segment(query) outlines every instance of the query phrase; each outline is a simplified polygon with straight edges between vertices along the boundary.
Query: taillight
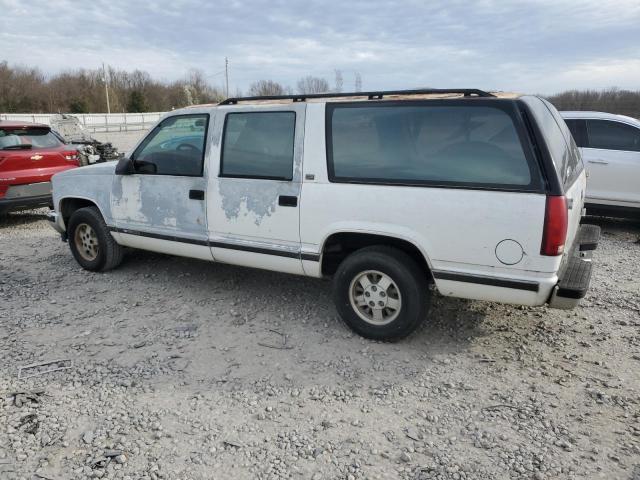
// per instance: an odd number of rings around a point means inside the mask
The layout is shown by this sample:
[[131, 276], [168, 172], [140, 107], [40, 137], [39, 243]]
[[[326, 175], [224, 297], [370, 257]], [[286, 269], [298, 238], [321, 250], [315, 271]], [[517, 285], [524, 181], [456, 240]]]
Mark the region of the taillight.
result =
[[62, 152], [63, 155], [66, 160], [78, 162], [79, 158], [78, 156], [78, 152], [75, 150], [71, 150], [73, 151], [66, 151]]
[[550, 256], [556, 256], [561, 255], [564, 251], [568, 226], [568, 214], [566, 198], [563, 196], [547, 196], [543, 235], [541, 249], [541, 255]]
[[0, 198], [3, 198], [6, 194], [7, 190], [8, 192], [9, 185], [0, 185]]

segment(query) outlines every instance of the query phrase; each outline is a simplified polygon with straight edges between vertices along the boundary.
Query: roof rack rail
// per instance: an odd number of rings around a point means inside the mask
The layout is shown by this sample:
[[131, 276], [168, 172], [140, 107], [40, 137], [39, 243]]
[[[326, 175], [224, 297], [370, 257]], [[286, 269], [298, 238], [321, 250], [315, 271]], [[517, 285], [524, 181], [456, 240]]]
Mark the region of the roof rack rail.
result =
[[355, 97], [368, 97], [369, 100], [377, 99], [381, 99], [385, 96], [392, 95], [413, 95], [436, 94], [462, 94], [466, 97], [472, 96], [483, 97], [495, 97], [495, 95], [479, 89], [418, 89], [414, 90], [403, 90], [381, 91], [330, 93], [306, 94], [277, 95], [238, 97], [227, 98], [218, 104], [220, 105], [233, 105], [240, 102], [255, 101], [282, 100], [291, 100], [294, 102], [303, 102], [309, 99], [330, 98]]

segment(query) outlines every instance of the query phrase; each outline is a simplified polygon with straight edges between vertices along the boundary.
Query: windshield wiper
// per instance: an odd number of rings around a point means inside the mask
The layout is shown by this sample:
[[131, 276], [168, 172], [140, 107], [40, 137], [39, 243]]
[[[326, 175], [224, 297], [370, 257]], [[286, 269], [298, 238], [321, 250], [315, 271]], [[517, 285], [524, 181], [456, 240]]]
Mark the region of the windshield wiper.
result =
[[0, 149], [2, 150], [22, 150], [31, 149], [33, 146], [30, 144], [20, 144], [19, 145], [15, 145], [7, 146]]

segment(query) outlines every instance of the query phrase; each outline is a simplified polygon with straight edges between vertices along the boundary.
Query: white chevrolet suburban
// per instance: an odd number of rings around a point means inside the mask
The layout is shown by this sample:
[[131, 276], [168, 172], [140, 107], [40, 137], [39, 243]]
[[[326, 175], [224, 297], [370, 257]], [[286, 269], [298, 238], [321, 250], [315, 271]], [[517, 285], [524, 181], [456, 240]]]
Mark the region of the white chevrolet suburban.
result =
[[586, 179], [580, 154], [567, 127], [553, 106], [538, 97], [487, 93], [478, 89], [426, 90], [233, 98], [216, 105], [193, 106], [168, 113], [125, 159], [57, 174], [53, 179], [54, 210], [49, 217], [82, 268], [101, 272], [119, 265], [125, 247], [316, 277], [332, 277], [335, 306], [343, 320], [358, 333], [369, 338], [393, 340], [411, 333], [427, 315], [429, 298], [436, 289], [441, 295], [533, 306], [548, 303], [553, 307], [573, 308], [587, 292], [591, 273], [590, 253], [598, 245], [599, 227], [581, 225]]

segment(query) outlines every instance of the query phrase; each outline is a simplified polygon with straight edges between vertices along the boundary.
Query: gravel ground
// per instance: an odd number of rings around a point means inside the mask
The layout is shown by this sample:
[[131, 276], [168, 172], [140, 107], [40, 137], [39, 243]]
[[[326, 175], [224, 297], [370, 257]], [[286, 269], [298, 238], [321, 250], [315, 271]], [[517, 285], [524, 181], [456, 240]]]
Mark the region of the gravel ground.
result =
[[[640, 283], [637, 276], [640, 263], [639, 222], [599, 221], [604, 230], [590, 293], [577, 310], [568, 312], [437, 298], [424, 327], [403, 342], [390, 344], [368, 341], [352, 334], [338, 319], [329, 298], [329, 282], [136, 251], [129, 251], [121, 268], [103, 275], [82, 271], [38, 211], [10, 215], [0, 226], [0, 478], [7, 480], [105, 478], [130, 479], [370, 479], [475, 479], [640, 478]], [[63, 359], [69, 361], [19, 370], [31, 364]], [[70, 367], [47, 374], [47, 369]]]

